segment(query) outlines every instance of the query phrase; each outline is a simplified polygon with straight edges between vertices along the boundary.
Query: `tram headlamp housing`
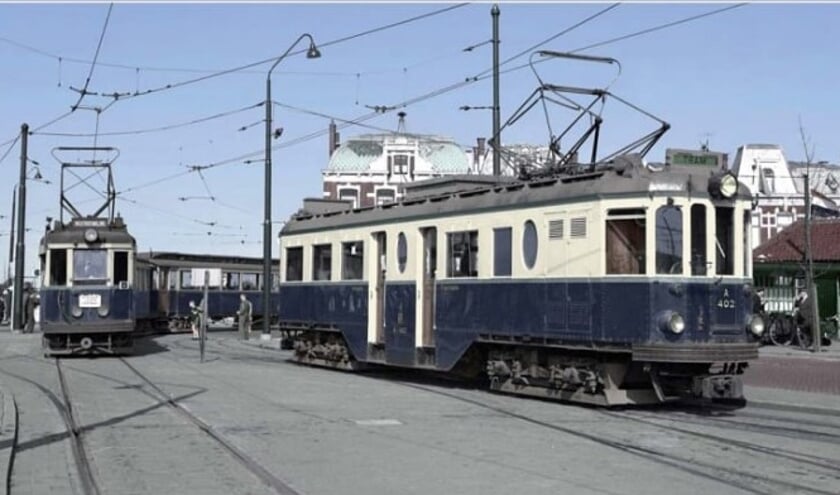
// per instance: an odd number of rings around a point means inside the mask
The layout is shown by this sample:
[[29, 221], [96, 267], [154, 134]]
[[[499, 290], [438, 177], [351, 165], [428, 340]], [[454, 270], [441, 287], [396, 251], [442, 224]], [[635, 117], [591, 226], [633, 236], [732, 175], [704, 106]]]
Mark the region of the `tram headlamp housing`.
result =
[[712, 175], [709, 180], [708, 187], [709, 194], [714, 197], [720, 199], [731, 199], [738, 193], [738, 182], [736, 177], [731, 172], [723, 171]]
[[750, 332], [756, 337], [762, 336], [765, 330], [765, 325], [764, 320], [761, 316], [757, 315], [752, 315], [749, 320], [747, 327]]
[[686, 326], [684, 318], [679, 313], [672, 311], [667, 311], [662, 313], [658, 320], [663, 331], [667, 331], [672, 333], [675, 335], [679, 335], [683, 333]]
[[87, 243], [92, 243], [97, 241], [99, 237], [99, 235], [96, 229], [90, 228], [84, 231], [84, 238]]

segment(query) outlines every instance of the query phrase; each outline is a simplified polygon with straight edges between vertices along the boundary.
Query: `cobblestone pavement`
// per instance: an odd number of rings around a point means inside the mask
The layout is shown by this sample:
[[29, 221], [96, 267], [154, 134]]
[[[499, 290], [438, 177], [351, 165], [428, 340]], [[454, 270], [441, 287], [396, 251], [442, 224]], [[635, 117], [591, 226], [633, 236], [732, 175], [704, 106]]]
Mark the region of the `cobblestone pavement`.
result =
[[[212, 332], [204, 363], [199, 363], [198, 343], [181, 334], [148, 339], [128, 362], [270, 472], [286, 481], [297, 492], [307, 494], [532, 494], [578, 493], [582, 494], [837, 493], [840, 482], [840, 411], [799, 409], [795, 393], [777, 390], [762, 399], [790, 403], [788, 408], [752, 407], [731, 411], [669, 407], [604, 410], [491, 394], [460, 383], [451, 383], [405, 372], [347, 373], [300, 366], [287, 362], [289, 353], [239, 343], [232, 332]], [[81, 424], [89, 426], [89, 452], [108, 493], [252, 493], [265, 486], [253, 482], [235, 463], [142, 391], [147, 389], [113, 358], [65, 360], [69, 385], [76, 393]], [[54, 375], [39, 374], [38, 358], [14, 356], [0, 350], [0, 368], [55, 381]], [[49, 423], [48, 410], [42, 403], [43, 415], [20, 420], [52, 424], [50, 431], [61, 434], [60, 419]], [[14, 394], [25, 394], [30, 384], [1, 375]], [[71, 459], [63, 448], [64, 461], [53, 478], [68, 479]], [[33, 454], [59, 456], [46, 450], [31, 449]], [[31, 485], [46, 493], [37, 475]], [[8, 348], [6, 336], [0, 335], [0, 349]], [[15, 367], [19, 361], [33, 361], [23, 369]], [[23, 486], [11, 493], [33, 493]], [[53, 493], [74, 493], [58, 487]]]

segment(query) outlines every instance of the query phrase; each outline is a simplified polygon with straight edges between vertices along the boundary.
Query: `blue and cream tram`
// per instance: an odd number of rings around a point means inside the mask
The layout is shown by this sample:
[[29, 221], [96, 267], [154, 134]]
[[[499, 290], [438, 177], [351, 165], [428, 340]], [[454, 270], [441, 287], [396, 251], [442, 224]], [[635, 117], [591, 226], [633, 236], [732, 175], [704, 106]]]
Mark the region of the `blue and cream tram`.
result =
[[40, 317], [45, 353], [51, 355], [96, 352], [119, 353], [131, 351], [133, 344], [133, 335], [136, 319], [134, 289], [144, 289], [135, 285], [141, 283], [144, 277], [135, 278], [135, 240], [128, 232], [122, 218], [116, 217], [113, 221], [103, 218], [82, 218], [75, 218], [65, 225], [57, 221], [45, 234], [40, 245], [42, 279]]
[[743, 397], [740, 376], [749, 361], [755, 359], [764, 323], [753, 314], [749, 236], [751, 197], [730, 172], [719, 169], [667, 166], [659, 171], [620, 156], [616, 162], [583, 168], [579, 172], [452, 191], [452, 183], [437, 192], [375, 207], [316, 214], [303, 211], [293, 216], [281, 232], [280, 328], [295, 332], [295, 355], [298, 362], [347, 369], [373, 364], [417, 368], [471, 375], [486, 374], [491, 389], [600, 405], [653, 403], [688, 397], [736, 399]]

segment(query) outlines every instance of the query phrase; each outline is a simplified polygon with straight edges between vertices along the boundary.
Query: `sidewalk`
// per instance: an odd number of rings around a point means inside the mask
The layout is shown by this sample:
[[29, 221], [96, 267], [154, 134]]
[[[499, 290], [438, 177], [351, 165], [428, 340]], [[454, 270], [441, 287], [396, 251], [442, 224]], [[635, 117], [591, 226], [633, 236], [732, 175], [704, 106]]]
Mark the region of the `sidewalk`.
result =
[[778, 357], [826, 360], [833, 360], [840, 361], [840, 342], [833, 340], [829, 346], [821, 346], [821, 352], [815, 353], [810, 350], [802, 349], [794, 345], [779, 346], [769, 345], [762, 346], [759, 350], [760, 359], [769, 358], [780, 358]]

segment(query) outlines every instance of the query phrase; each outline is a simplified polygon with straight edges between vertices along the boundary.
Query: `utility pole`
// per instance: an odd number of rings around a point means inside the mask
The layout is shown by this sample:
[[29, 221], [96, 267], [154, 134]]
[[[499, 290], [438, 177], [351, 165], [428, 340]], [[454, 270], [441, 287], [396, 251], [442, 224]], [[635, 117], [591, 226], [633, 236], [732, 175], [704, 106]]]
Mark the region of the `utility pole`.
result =
[[491, 8], [493, 39], [493, 149], [493, 176], [501, 176], [501, 170], [500, 153], [501, 147], [500, 124], [500, 96], [499, 81], [500, 77], [499, 68], [499, 22], [500, 10], [497, 3]]
[[12, 330], [21, 330], [23, 327], [22, 321], [23, 309], [23, 290], [24, 276], [25, 244], [24, 240], [25, 232], [26, 179], [28, 130], [28, 124], [24, 123], [21, 127], [21, 138], [20, 173], [18, 188], [17, 235], [17, 240], [15, 252], [15, 264], [13, 300], [13, 307]]

